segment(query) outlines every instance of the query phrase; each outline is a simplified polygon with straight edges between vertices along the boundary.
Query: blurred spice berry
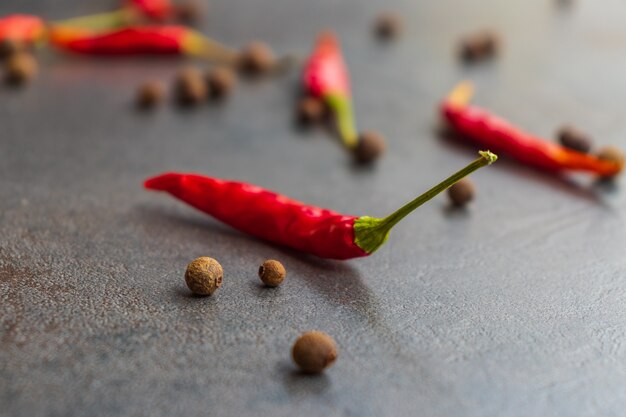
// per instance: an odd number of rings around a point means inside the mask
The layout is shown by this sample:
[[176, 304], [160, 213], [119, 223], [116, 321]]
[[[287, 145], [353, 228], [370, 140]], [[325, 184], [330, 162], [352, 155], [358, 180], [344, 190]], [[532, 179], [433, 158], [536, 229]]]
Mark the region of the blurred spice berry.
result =
[[8, 58], [15, 53], [19, 52], [23, 49], [18, 42], [14, 41], [10, 39], [3, 39], [0, 43], [0, 61]]
[[451, 186], [448, 190], [448, 194], [451, 201], [453, 205], [459, 207], [464, 206], [468, 203], [473, 200], [475, 193], [475, 186], [473, 182], [468, 178], [464, 178], [459, 181]]
[[482, 31], [471, 35], [467, 36], [461, 40], [460, 49], [461, 58], [467, 62], [472, 62], [482, 60], [494, 56], [498, 51], [500, 42], [497, 35], [490, 31]]
[[359, 163], [369, 163], [380, 157], [386, 151], [386, 143], [384, 137], [379, 133], [371, 131], [364, 131], [359, 135], [357, 144], [353, 151], [356, 159]]
[[156, 81], [149, 81], [140, 86], [137, 93], [137, 105], [142, 108], [152, 108], [162, 103], [165, 96], [165, 87], [162, 82]]
[[562, 146], [580, 152], [585, 153], [589, 153], [592, 147], [592, 142], [590, 138], [582, 132], [575, 128], [571, 126], [563, 126], [557, 133], [558, 139]]
[[402, 20], [400, 16], [394, 13], [387, 12], [378, 16], [375, 22], [374, 28], [376, 34], [380, 39], [385, 40], [390, 40], [396, 38], [401, 32], [403, 28]]
[[271, 48], [265, 43], [258, 41], [254, 41], [244, 47], [240, 54], [238, 63], [241, 70], [252, 75], [256, 75], [266, 73], [273, 69], [275, 65], [275, 57]]
[[[623, 167], [625, 162], [625, 157], [624, 152], [620, 149], [614, 146], [607, 146], [602, 148], [598, 151], [596, 155], [599, 160], [605, 161], [609, 161], [613, 162], [617, 164], [621, 167]], [[612, 177], [612, 175], [606, 177]]]
[[283, 265], [279, 261], [273, 260], [266, 260], [260, 267], [258, 273], [261, 280], [266, 286], [271, 287], [276, 287], [280, 285], [283, 281], [286, 275], [286, 271]]
[[313, 374], [322, 372], [325, 369], [334, 364], [338, 356], [337, 346], [334, 340], [328, 334], [318, 331], [310, 331], [301, 335], [296, 341], [292, 349], [292, 358], [302, 371]]
[[200, 257], [191, 262], [187, 267], [185, 275], [185, 280], [188, 287], [193, 293], [200, 295], [211, 295], [222, 285], [223, 275], [223, 270], [220, 264], [216, 260], [209, 257]]
[[222, 98], [228, 96], [236, 85], [236, 75], [229, 67], [217, 67], [210, 70], [207, 75], [207, 81], [210, 94], [212, 98]]
[[194, 67], [184, 67], [177, 75], [175, 83], [175, 92], [178, 102], [183, 105], [196, 105], [206, 100], [208, 93], [207, 85], [200, 71]]
[[29, 81], [34, 77], [35, 77], [38, 71], [38, 65], [33, 55], [27, 52], [22, 51], [12, 54], [5, 62], [5, 79], [8, 84], [21, 85]]
[[326, 108], [324, 104], [320, 99], [310, 96], [306, 96], [298, 102], [297, 110], [297, 114], [298, 122], [304, 125], [310, 125], [315, 124], [321, 121], [324, 117], [326, 113]]
[[177, 18], [183, 22], [188, 24], [193, 23], [200, 21], [205, 13], [204, 7], [196, 0], [189, 0], [180, 3], [175, 6], [175, 11]]

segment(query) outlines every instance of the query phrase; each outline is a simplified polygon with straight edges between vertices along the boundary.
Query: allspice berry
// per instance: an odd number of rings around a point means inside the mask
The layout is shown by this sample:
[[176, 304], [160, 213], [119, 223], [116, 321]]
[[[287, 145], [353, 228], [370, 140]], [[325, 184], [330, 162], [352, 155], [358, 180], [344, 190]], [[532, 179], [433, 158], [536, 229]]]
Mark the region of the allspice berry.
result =
[[497, 35], [490, 31], [483, 31], [467, 36], [462, 39], [460, 46], [460, 54], [462, 59], [467, 62], [479, 61], [494, 56], [498, 51], [500, 42]]
[[229, 67], [217, 67], [210, 70], [207, 75], [207, 81], [211, 97], [217, 99], [223, 98], [229, 95], [235, 86], [236, 84], [236, 75]]
[[276, 287], [280, 285], [283, 281], [286, 275], [286, 271], [283, 265], [279, 261], [273, 260], [266, 260], [259, 268], [258, 274], [261, 280], [266, 286], [271, 287]]
[[357, 144], [353, 151], [356, 161], [364, 164], [372, 162], [381, 156], [386, 151], [386, 143], [384, 137], [379, 133], [371, 131], [364, 131], [359, 135]]
[[376, 20], [374, 25], [375, 33], [379, 39], [384, 40], [390, 40], [398, 37], [401, 32], [403, 28], [402, 20], [400, 16], [396, 14], [390, 12], [386, 12], [378, 16]]
[[150, 81], [141, 85], [138, 90], [137, 95], [137, 105], [142, 108], [146, 109], [153, 108], [162, 103], [164, 99], [165, 95], [165, 87], [162, 82], [156, 81]]
[[475, 195], [475, 185], [469, 178], [464, 178], [459, 181], [451, 186], [448, 190], [448, 194], [451, 201], [454, 206], [461, 207], [472, 201]]
[[177, 100], [180, 104], [189, 106], [198, 104], [206, 100], [208, 93], [208, 88], [200, 70], [194, 67], [185, 67], [178, 74], [175, 83], [175, 92]]
[[193, 23], [200, 21], [205, 13], [204, 7], [200, 4], [198, 0], [187, 0], [180, 3], [175, 6], [176, 17], [181, 21], [188, 24]]
[[216, 260], [209, 257], [200, 257], [191, 262], [187, 267], [185, 275], [185, 280], [188, 287], [194, 294], [203, 295], [211, 295], [221, 286], [223, 278], [223, 270], [221, 266]]
[[338, 356], [338, 351], [335, 341], [328, 335], [320, 331], [310, 331], [301, 335], [296, 341], [292, 349], [292, 357], [294, 361], [302, 371], [313, 374], [322, 372], [325, 369], [334, 364]]
[[10, 39], [3, 39], [0, 43], [0, 60], [4, 60], [8, 58], [14, 54], [22, 50], [23, 48], [19, 43]]
[[266, 73], [273, 69], [276, 62], [274, 54], [271, 48], [265, 43], [258, 41], [253, 41], [244, 48], [241, 52], [238, 61], [238, 65], [241, 70], [252, 75], [257, 75]]
[[33, 55], [27, 52], [20, 51], [13, 54], [5, 61], [5, 81], [11, 84], [21, 85], [31, 80], [38, 72], [38, 65]]
[[585, 153], [589, 153], [592, 147], [592, 142], [590, 138], [582, 132], [575, 128], [571, 126], [563, 126], [557, 133], [557, 137], [561, 145], [567, 148], [580, 152]]
[[596, 155], [600, 160], [611, 161], [616, 163], [623, 168], [625, 163], [625, 157], [624, 152], [620, 149], [614, 146], [607, 146], [602, 148], [598, 151]]
[[315, 124], [321, 121], [325, 116], [326, 112], [326, 108], [324, 104], [320, 99], [313, 97], [308, 96], [303, 98], [298, 102], [297, 111], [297, 118], [299, 123], [303, 125], [310, 125]]

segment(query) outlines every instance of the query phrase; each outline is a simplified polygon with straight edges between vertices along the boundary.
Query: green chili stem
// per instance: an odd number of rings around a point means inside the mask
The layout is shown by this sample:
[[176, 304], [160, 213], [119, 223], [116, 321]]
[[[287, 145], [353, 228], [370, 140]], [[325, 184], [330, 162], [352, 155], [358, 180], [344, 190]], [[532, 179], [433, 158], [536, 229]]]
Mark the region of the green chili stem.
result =
[[338, 126], [339, 134], [344, 144], [348, 149], [352, 149], [356, 147], [358, 143], [358, 135], [355, 124], [351, 99], [343, 94], [331, 93], [324, 96], [325, 101], [333, 111], [336, 117]]
[[121, 27], [127, 25], [133, 21], [135, 17], [135, 13], [133, 11], [126, 9], [121, 9], [116, 11], [101, 13], [73, 18], [54, 22], [54, 25], [77, 27], [91, 29], [112, 29]]
[[390, 230], [401, 220], [417, 208], [468, 175], [477, 170], [496, 161], [498, 156], [488, 151], [480, 151], [480, 157], [464, 168], [449, 177], [440, 183], [384, 218], [375, 218], [364, 216], [357, 219], [354, 224], [355, 242], [358, 246], [368, 253], [371, 253], [378, 249], [387, 240]]

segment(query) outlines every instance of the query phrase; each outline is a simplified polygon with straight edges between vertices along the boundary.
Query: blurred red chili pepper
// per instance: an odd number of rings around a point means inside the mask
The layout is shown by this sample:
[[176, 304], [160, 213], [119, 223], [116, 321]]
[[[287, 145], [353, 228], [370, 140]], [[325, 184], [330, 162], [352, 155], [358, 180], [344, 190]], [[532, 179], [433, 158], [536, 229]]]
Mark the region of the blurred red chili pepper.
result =
[[136, 10], [141, 12], [145, 16], [153, 20], [162, 21], [172, 16], [174, 8], [170, 0], [126, 0], [125, 5]]
[[461, 83], [453, 91], [444, 102], [441, 108], [442, 113], [451, 126], [465, 137], [475, 142], [480, 146], [489, 148], [508, 155], [528, 165], [551, 171], [577, 170], [590, 172], [603, 176], [612, 176], [622, 171], [624, 165], [611, 161], [601, 160], [594, 156], [566, 148], [556, 143], [544, 140], [520, 130], [502, 119], [482, 109], [466, 105], [473, 93], [473, 86], [469, 83]]
[[97, 55], [159, 55], [176, 54], [191, 55], [207, 59], [225, 62], [231, 62], [235, 60], [236, 53], [225, 46], [207, 38], [198, 32], [183, 26], [168, 25], [164, 26], [137, 26], [107, 31], [95, 31], [87, 29], [63, 26], [51, 26], [49, 35], [51, 43], [58, 48], [77, 53]]
[[35, 43], [41, 39], [45, 32], [45, 23], [41, 18], [31, 15], [15, 14], [0, 18], [0, 41], [4, 40], [8, 40], [25, 44], [31, 44]]
[[148, 179], [143, 185], [148, 189], [168, 192], [175, 197], [241, 231], [260, 238], [324, 258], [339, 259], [347, 259], [368, 256], [385, 243], [392, 228], [401, 220], [415, 209], [472, 172], [495, 161], [498, 157], [488, 152], [480, 152], [481, 156], [469, 165], [385, 218], [359, 217], [340, 214], [329, 210], [308, 205], [254, 185], [189, 174], [167, 173]]
[[343, 58], [337, 38], [332, 32], [327, 31], [320, 34], [314, 49], [305, 66], [303, 74], [303, 84], [308, 93], [324, 100], [333, 111], [337, 119], [340, 136], [347, 147], [351, 148], [356, 147], [358, 134], [355, 125], [352, 107], [352, 100], [348, 70]]

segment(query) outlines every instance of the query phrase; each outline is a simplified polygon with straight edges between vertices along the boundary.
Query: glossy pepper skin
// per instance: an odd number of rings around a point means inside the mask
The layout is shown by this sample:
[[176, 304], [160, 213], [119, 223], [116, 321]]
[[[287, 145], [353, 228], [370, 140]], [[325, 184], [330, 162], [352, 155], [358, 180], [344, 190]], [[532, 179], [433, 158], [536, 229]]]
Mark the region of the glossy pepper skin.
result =
[[348, 69], [343, 58], [337, 37], [331, 32], [327, 31], [321, 33], [318, 38], [315, 47], [304, 68], [302, 79], [306, 92], [325, 101], [335, 114], [337, 118], [340, 135], [345, 145], [350, 148], [357, 145], [357, 136], [352, 107], [352, 99]]
[[37, 16], [20, 14], [15, 14], [0, 18], [0, 41], [7, 40], [21, 43], [25, 45], [34, 44], [42, 38], [45, 32], [45, 24], [43, 20]]
[[386, 242], [390, 231], [396, 224], [414, 210], [470, 173], [495, 161], [497, 157], [489, 152], [481, 152], [481, 157], [466, 167], [384, 218], [362, 217], [346, 215], [306, 204], [251, 184], [213, 178], [192, 174], [168, 173], [148, 179], [143, 185], [148, 189], [167, 192], [190, 205], [241, 231], [265, 240], [296, 249], [319, 257], [342, 260], [367, 256], [373, 253]]
[[485, 110], [465, 104], [472, 91], [472, 85], [465, 83], [458, 86], [456, 90], [443, 103], [441, 109], [443, 115], [450, 125], [466, 138], [471, 140], [481, 147], [486, 147], [500, 153], [508, 155], [527, 165], [553, 172], [573, 170], [590, 172], [602, 176], [612, 176], [620, 172], [624, 166], [614, 162], [601, 160], [594, 156], [566, 148], [556, 143], [542, 139], [527, 133]]

